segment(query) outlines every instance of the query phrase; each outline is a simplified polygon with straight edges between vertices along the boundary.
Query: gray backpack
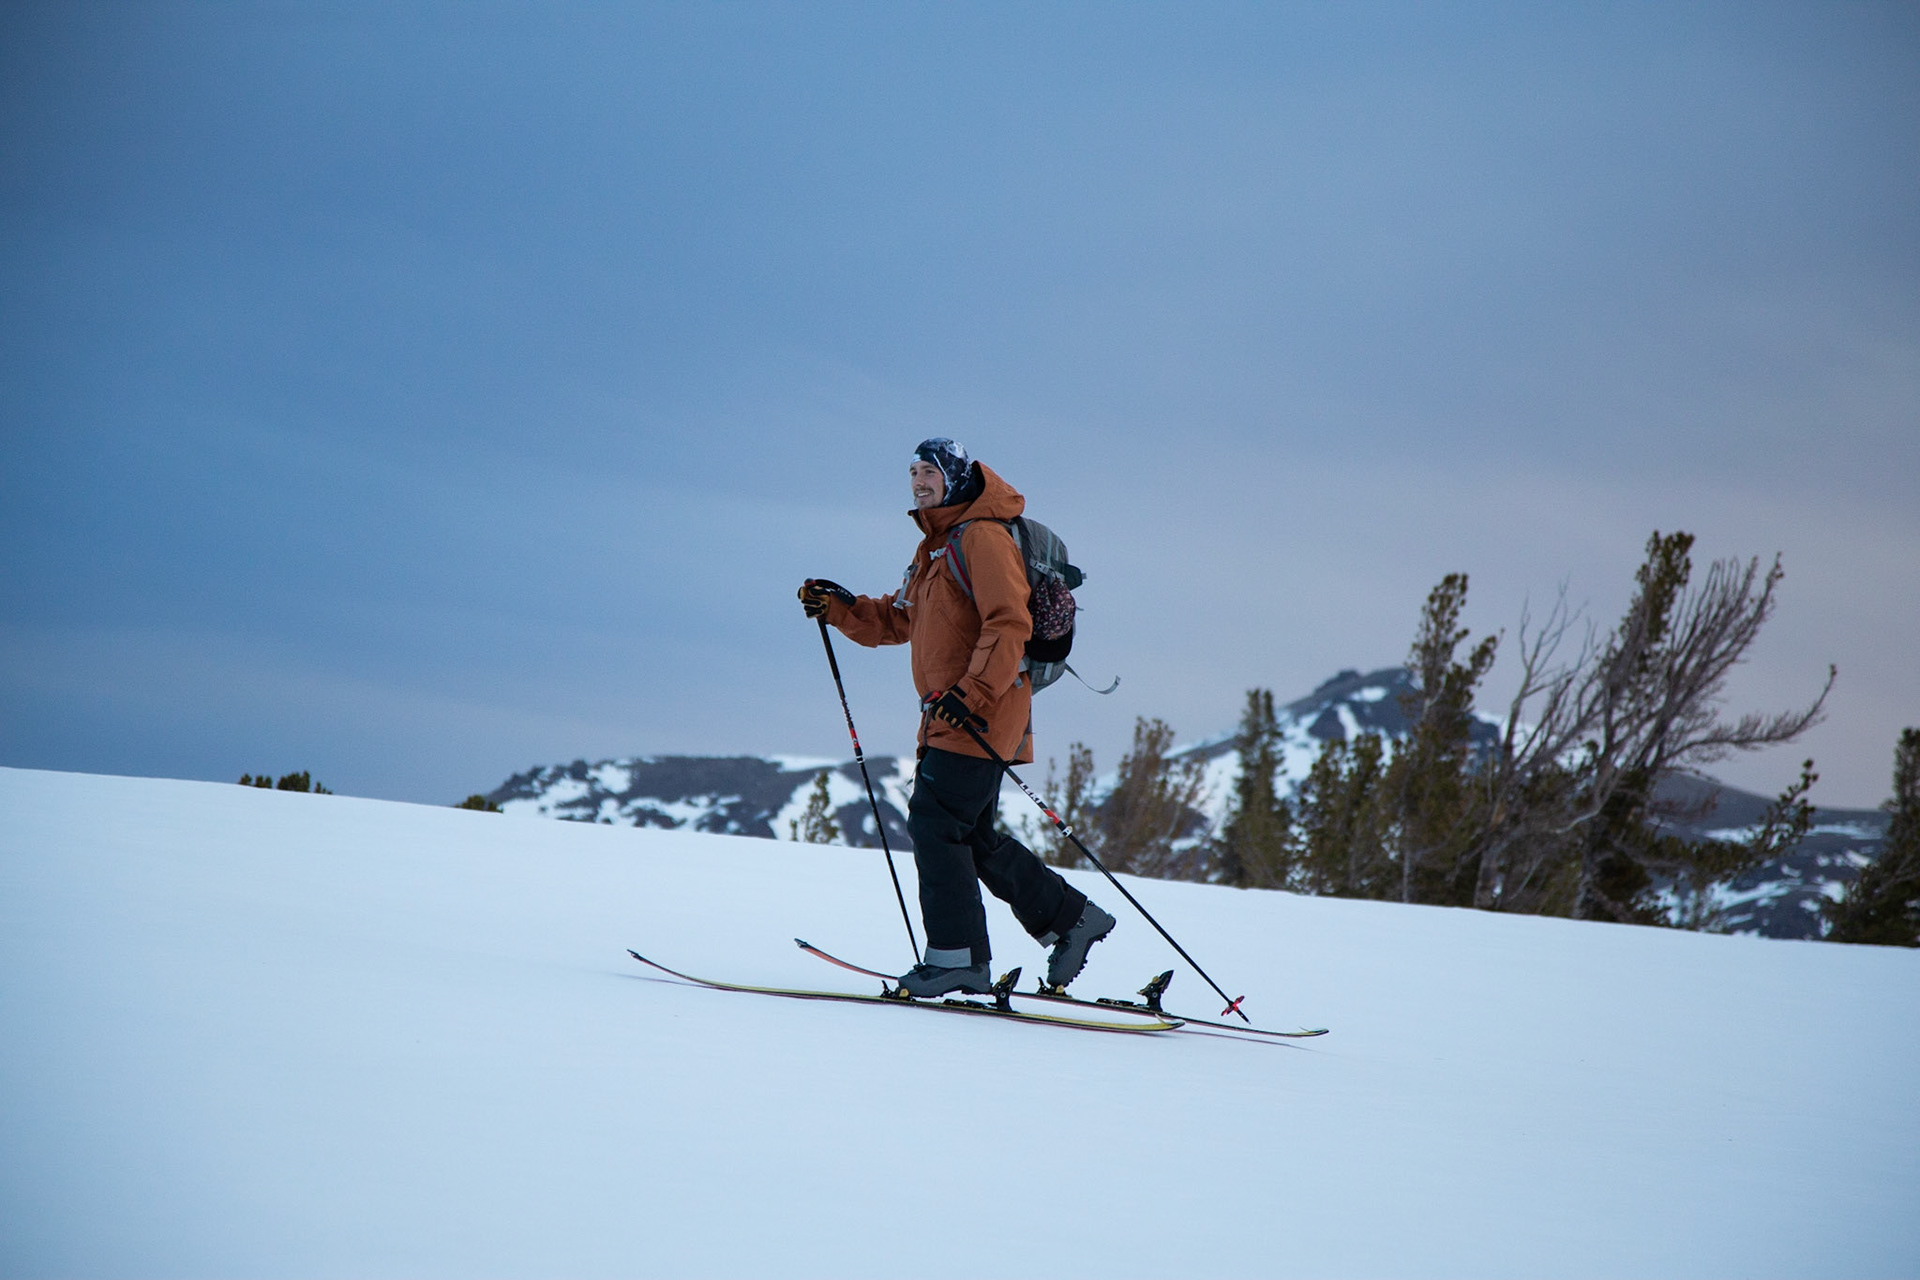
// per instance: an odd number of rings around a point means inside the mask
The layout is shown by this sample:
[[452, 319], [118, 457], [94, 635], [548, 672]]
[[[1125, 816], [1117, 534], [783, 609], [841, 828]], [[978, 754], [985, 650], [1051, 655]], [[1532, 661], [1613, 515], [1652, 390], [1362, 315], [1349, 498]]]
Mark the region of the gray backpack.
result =
[[[1067, 662], [1073, 642], [1078, 607], [1071, 592], [1087, 580], [1083, 571], [1070, 562], [1065, 544], [1048, 526], [1020, 515], [1011, 521], [993, 521], [1008, 529], [1024, 559], [1030, 592], [1029, 607], [1033, 626], [1022, 663], [1036, 693], [1069, 672], [1085, 683]], [[957, 583], [971, 600], [974, 594], [961, 546], [961, 537], [971, 520], [954, 527], [945, 546], [933, 554], [944, 557]], [[1110, 694], [1119, 682], [1117, 677], [1108, 688], [1096, 692]]]

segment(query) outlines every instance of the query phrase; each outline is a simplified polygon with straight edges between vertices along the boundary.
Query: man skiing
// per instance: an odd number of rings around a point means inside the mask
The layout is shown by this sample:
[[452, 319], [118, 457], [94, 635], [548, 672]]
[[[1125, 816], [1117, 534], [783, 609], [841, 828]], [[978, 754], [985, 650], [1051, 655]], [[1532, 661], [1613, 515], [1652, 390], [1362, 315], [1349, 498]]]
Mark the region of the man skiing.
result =
[[989, 941], [980, 884], [1009, 905], [1022, 926], [1050, 952], [1047, 982], [1062, 988], [1082, 971], [1090, 947], [1110, 933], [1116, 921], [1019, 842], [995, 829], [1001, 770], [974, 735], [1010, 764], [1032, 761], [1031, 683], [1022, 666], [1031, 627], [1025, 562], [1006, 524], [1024, 511], [1024, 497], [955, 441], [937, 436], [918, 445], [909, 469], [913, 519], [923, 535], [899, 590], [881, 597], [858, 596], [828, 579], [809, 579], [798, 592], [808, 618], [822, 618], [864, 647], [908, 642], [921, 711], [915, 778], [908, 816], [927, 940], [923, 961], [899, 979], [907, 994], [924, 999], [953, 992], [987, 993], [991, 989]]

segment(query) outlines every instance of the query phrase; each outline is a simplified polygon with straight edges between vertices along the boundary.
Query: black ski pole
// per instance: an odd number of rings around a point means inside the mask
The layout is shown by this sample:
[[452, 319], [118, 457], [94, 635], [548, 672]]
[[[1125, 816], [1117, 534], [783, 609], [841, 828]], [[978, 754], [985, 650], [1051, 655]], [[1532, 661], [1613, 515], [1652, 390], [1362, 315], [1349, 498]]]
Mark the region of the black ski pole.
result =
[[1250, 1020], [1240, 1007], [1246, 997], [1232, 998], [1226, 993], [1088, 848], [1075, 834], [1073, 828], [1064, 822], [1013, 770], [1011, 764], [1001, 757], [971, 723], [962, 725], [989, 757], [1026, 795], [1091, 864], [1105, 876], [1176, 951], [1228, 1004], [1222, 1015], [1234, 1013], [1250, 1024]]
[[920, 962], [921, 954], [892, 856], [885, 829], [884, 821], [878, 808], [876, 795], [865, 761], [828, 631], [828, 625], [823, 617], [818, 619], [820, 633], [832, 674], [842, 705], [856, 760], [863, 777], [875, 819], [877, 830], [912, 947], [915, 965]]

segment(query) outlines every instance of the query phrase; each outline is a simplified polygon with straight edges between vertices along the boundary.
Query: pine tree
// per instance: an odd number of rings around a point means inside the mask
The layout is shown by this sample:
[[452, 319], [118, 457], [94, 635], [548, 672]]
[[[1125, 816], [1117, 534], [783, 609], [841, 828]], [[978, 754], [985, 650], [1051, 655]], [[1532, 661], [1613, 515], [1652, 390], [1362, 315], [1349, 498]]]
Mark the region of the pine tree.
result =
[[1486, 636], [1461, 663], [1454, 654], [1469, 632], [1457, 624], [1467, 596], [1467, 575], [1447, 574], [1429, 595], [1408, 663], [1413, 683], [1400, 702], [1412, 728], [1407, 741], [1394, 753], [1384, 785], [1393, 808], [1392, 841], [1400, 873], [1399, 897], [1401, 901], [1472, 906], [1478, 874], [1478, 859], [1473, 850], [1473, 793], [1470, 786], [1472, 713], [1475, 691], [1493, 663], [1498, 637]]
[[333, 794], [329, 788], [312, 781], [310, 773], [303, 771], [282, 775], [277, 784], [269, 774], [243, 774], [238, 785], [266, 789], [271, 789], [329, 795]]
[[[1066, 775], [1063, 780], [1057, 779], [1055, 763], [1050, 758], [1044, 795], [1055, 807], [1055, 811], [1067, 826], [1084, 835], [1089, 815], [1091, 796], [1095, 775], [1093, 753], [1083, 743], [1075, 742], [1069, 746]], [[1050, 822], [1038, 818], [1042, 825], [1038, 829], [1039, 851], [1044, 861], [1056, 866], [1073, 867], [1082, 865], [1084, 860], [1078, 849]]]
[[1878, 859], [1862, 869], [1858, 878], [1839, 900], [1825, 909], [1830, 941], [1920, 947], [1920, 728], [1904, 728], [1896, 745], [1892, 797], [1886, 804], [1891, 816], [1886, 839]]
[[1300, 788], [1295, 809], [1300, 830], [1299, 887], [1310, 893], [1349, 897], [1379, 898], [1398, 895], [1399, 875], [1388, 854], [1385, 837], [1390, 818], [1384, 779], [1384, 742], [1380, 735], [1366, 732], [1350, 743], [1344, 739], [1328, 739]]
[[820, 844], [834, 844], [841, 838], [841, 831], [834, 818], [829, 793], [829, 770], [822, 769], [817, 775], [805, 809], [799, 818], [790, 821], [790, 834], [793, 841]]
[[1173, 729], [1163, 721], [1141, 717], [1136, 721], [1132, 749], [1121, 761], [1115, 786], [1094, 811], [1092, 824], [1098, 837], [1097, 854], [1110, 871], [1182, 879], [1197, 871], [1174, 848], [1175, 843], [1206, 821], [1198, 811], [1204, 780], [1201, 763], [1191, 759], [1175, 761], [1166, 754], [1173, 741]]
[[1216, 874], [1221, 881], [1239, 887], [1285, 888], [1292, 877], [1296, 851], [1291, 812], [1277, 791], [1279, 733], [1271, 690], [1254, 689], [1249, 692], [1235, 744], [1241, 764], [1231, 809], [1215, 846]]
[[502, 813], [501, 807], [483, 794], [477, 793], [470, 795], [454, 807], [465, 810], [470, 810], [493, 813]]

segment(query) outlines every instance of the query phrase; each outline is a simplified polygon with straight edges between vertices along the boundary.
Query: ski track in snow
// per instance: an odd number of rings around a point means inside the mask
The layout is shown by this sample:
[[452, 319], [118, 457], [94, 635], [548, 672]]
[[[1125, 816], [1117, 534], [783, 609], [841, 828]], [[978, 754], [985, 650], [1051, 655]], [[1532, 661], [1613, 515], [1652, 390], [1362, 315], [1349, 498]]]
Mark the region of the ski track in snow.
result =
[[[627, 946], [704, 977], [858, 991], [862, 981], [796, 951], [795, 934], [877, 968], [907, 963], [905, 933], [877, 851], [552, 821], [222, 785], [0, 769], [0, 1272], [6, 1275], [865, 1276], [1911, 1275], [1920, 1270], [1919, 954], [1139, 881], [1130, 886], [1265, 1025], [1331, 1025], [1325, 1039], [1268, 1045], [1193, 1034], [1122, 1037], [919, 1012], [716, 993], [656, 979], [623, 955]], [[1176, 958], [1094, 873], [1072, 876], [1122, 918], [1075, 991], [1125, 995]], [[1037, 971], [1043, 953], [991, 902], [996, 965]], [[1183, 965], [1168, 1003], [1209, 1017], [1219, 1006]]]

